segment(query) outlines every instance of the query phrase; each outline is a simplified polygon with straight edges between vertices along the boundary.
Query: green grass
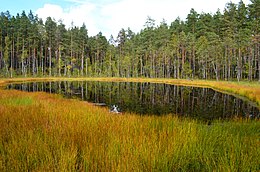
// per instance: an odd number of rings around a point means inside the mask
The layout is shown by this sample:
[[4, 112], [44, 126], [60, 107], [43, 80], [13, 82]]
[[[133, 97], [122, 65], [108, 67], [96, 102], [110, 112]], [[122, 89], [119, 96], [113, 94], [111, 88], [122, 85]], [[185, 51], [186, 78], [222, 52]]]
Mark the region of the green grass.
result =
[[68, 100], [56, 95], [52, 95], [45, 93], [31, 93], [12, 90], [0, 90], [0, 171], [260, 171], [260, 165], [260, 125], [259, 120], [235, 119], [228, 121], [213, 121], [212, 125], [206, 125], [196, 120], [181, 118], [171, 115], [161, 117], [153, 116], [140, 116], [133, 114], [116, 115], [109, 113], [108, 108], [99, 108], [88, 103], [76, 100]]
[[25, 97], [23, 98], [10, 98], [2, 99], [0, 102], [0, 104], [5, 105], [14, 106], [18, 106], [16, 105], [21, 106], [31, 105], [33, 101], [32, 100], [30, 97]]

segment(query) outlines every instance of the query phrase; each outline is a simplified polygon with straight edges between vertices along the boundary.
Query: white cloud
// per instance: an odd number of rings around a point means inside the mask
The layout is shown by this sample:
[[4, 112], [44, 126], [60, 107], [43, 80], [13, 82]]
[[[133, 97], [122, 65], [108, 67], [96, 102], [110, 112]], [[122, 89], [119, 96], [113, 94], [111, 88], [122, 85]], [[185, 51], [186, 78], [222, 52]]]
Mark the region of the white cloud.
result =
[[[84, 0], [65, 0], [73, 5], [69, 8], [63, 9], [57, 5], [48, 4], [44, 5], [44, 7], [37, 10], [36, 13], [40, 17], [44, 19], [49, 16], [53, 17], [57, 20], [62, 19], [67, 26], [71, 26], [70, 25], [73, 20], [75, 26], [81, 26], [84, 22], [88, 28], [90, 36], [96, 35], [100, 30], [108, 38], [112, 33], [115, 38], [121, 28], [127, 29], [129, 26], [134, 32], [138, 32], [142, 29], [147, 17], [150, 16], [157, 21], [157, 24], [164, 19], [169, 23], [175, 20], [179, 16], [183, 20], [185, 20], [191, 8], [193, 8], [199, 13], [203, 12], [208, 13], [215, 13], [218, 8], [222, 11], [229, 0], [180, 0], [123, 0], [98, 0], [94, 1]], [[250, 0], [244, 0], [244, 4], [248, 4]], [[240, 0], [231, 1], [237, 4]]]
[[36, 12], [40, 18], [45, 19], [50, 16], [54, 18], [59, 19], [63, 18], [63, 10], [60, 6], [56, 5], [49, 4], [45, 4], [43, 8], [38, 9]]
[[36, 12], [37, 15], [44, 20], [49, 16], [53, 18], [57, 21], [62, 20], [65, 25], [69, 28], [73, 22], [74, 27], [75, 26], [82, 26], [83, 23], [85, 23], [90, 35], [94, 35], [98, 32], [95, 32], [99, 29], [96, 27], [95, 18], [94, 13], [95, 15], [96, 6], [95, 4], [85, 3], [81, 3], [80, 5], [76, 5], [72, 6], [71, 7], [66, 9], [62, 9], [60, 6], [52, 4], [45, 4], [43, 8], [38, 9]]
[[[156, 20], [157, 26], [164, 18], [169, 24], [173, 21], [179, 16], [182, 20], [185, 20], [190, 11], [191, 8], [193, 8], [199, 13], [203, 12], [210, 13], [214, 14], [218, 9], [223, 10], [228, 0], [219, 0], [215, 1], [211, 0], [154, 0], [122, 0], [117, 3], [115, 3], [105, 6], [102, 10], [102, 15], [107, 16], [107, 20], [104, 22], [107, 31], [116, 35], [121, 28], [125, 28], [130, 27], [133, 31], [137, 32], [141, 30], [148, 16]], [[234, 3], [238, 3], [240, 0], [233, 1]], [[246, 0], [245, 3], [248, 4], [250, 0]]]

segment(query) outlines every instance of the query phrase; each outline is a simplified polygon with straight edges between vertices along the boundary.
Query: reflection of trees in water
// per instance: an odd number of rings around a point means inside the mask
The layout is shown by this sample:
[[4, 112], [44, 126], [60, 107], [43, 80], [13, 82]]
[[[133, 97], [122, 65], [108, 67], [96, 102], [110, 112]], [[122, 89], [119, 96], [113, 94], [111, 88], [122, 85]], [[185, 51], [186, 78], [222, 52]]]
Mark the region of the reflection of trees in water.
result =
[[120, 82], [84, 82], [86, 81], [70, 82], [59, 81], [57, 82], [48, 82], [28, 83], [12, 85], [9, 87], [26, 91], [41, 91], [61, 94], [68, 98], [79, 98], [79, 99], [97, 103], [105, 103], [108, 105], [118, 105], [122, 111], [134, 112], [140, 114], [153, 114], [158, 115], [171, 113], [185, 116], [195, 117], [199, 119], [209, 119], [228, 118], [236, 116], [248, 116], [250, 115], [259, 116], [259, 110], [248, 103], [240, 99], [233, 96], [217, 92], [211, 89], [205, 88], [187, 87], [164, 84], [142, 83]]

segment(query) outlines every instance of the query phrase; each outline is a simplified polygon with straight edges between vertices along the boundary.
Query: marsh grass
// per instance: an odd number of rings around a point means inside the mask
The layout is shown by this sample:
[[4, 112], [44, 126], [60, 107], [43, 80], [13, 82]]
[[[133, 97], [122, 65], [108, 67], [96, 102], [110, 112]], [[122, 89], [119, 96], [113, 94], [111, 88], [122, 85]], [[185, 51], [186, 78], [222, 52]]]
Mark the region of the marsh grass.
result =
[[20, 106], [25, 105], [25, 106], [27, 105], [31, 105], [33, 101], [32, 100], [30, 97], [25, 97], [21, 98], [10, 98], [2, 99], [0, 102], [0, 104], [5, 105], [15, 106], [20, 105]]
[[168, 115], [163, 117], [153, 116], [140, 116], [128, 113], [121, 115], [110, 114], [108, 108], [100, 108], [86, 102], [65, 99], [58, 95], [52, 95], [45, 93], [31, 93], [12, 90], [0, 90], [0, 171], [256, 171], [260, 171], [259, 149], [260, 127], [259, 120], [237, 119], [226, 121], [215, 121], [209, 126], [195, 120]]

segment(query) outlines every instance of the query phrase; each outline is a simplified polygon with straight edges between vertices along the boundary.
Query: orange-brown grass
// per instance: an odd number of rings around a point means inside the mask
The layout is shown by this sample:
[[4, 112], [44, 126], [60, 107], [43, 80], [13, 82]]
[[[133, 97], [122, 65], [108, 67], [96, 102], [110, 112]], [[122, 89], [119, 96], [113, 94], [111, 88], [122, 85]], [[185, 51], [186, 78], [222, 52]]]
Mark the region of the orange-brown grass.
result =
[[12, 90], [0, 90], [0, 171], [256, 171], [260, 169], [259, 150], [259, 120], [238, 120], [220, 123], [216, 121], [210, 127], [193, 120], [179, 118], [173, 115], [169, 115], [161, 117], [151, 116], [141, 116], [126, 113], [121, 115], [111, 114], [107, 108], [100, 108], [86, 102], [65, 99], [58, 95], [51, 95], [47, 93], [31, 93]]

